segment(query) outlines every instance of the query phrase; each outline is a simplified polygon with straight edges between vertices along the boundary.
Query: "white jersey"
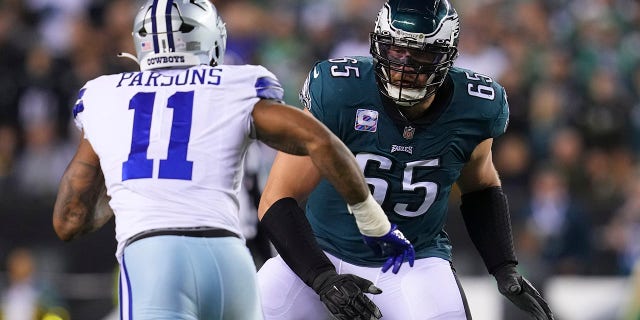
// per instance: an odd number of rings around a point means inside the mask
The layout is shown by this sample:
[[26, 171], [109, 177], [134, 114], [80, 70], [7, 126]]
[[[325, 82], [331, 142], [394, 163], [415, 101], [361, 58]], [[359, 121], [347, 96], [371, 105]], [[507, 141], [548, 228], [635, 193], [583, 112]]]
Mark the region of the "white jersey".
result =
[[143, 231], [161, 228], [208, 227], [222, 228], [240, 235], [238, 194], [242, 179], [244, 158], [249, 144], [253, 138], [252, 109], [261, 98], [282, 100], [283, 91], [275, 76], [262, 66], [226, 66], [211, 67], [202, 65], [186, 69], [172, 69], [132, 72], [103, 76], [90, 81], [81, 89], [74, 111], [76, 123], [99, 157], [110, 201], [116, 220], [117, 255], [118, 259], [128, 238]]

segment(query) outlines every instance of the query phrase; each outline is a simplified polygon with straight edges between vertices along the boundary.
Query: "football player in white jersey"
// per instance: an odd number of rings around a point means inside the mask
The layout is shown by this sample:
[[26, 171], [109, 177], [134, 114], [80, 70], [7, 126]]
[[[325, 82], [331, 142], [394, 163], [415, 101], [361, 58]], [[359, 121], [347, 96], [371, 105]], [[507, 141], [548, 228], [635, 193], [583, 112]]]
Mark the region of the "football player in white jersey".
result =
[[[214, 6], [207, 0], [148, 0], [139, 10], [134, 21], [133, 34], [137, 56], [125, 54], [139, 62], [141, 71], [102, 76], [90, 81], [81, 89], [73, 112], [77, 125], [84, 133], [77, 150], [62, 178], [53, 214], [53, 225], [58, 237], [67, 241], [99, 228], [115, 215], [117, 246], [116, 256], [120, 265], [120, 319], [263, 319], [256, 284], [256, 268], [239, 230], [238, 195], [243, 172], [243, 161], [248, 145], [256, 138], [286, 153], [310, 156], [321, 172], [344, 197], [365, 235], [382, 244], [395, 248], [398, 256], [412, 255], [412, 246], [398, 231], [393, 230], [380, 206], [374, 201], [352, 154], [324, 125], [302, 111], [282, 103], [283, 91], [276, 77], [262, 66], [231, 66], [222, 64], [226, 41], [226, 29]], [[351, 318], [374, 319], [381, 317], [379, 310], [364, 294], [381, 292], [370, 281], [351, 275], [339, 275], [314, 243], [299, 243], [292, 248], [282, 246], [284, 256], [303, 256], [296, 260], [314, 288], [331, 311]], [[287, 228], [305, 217], [286, 213], [273, 219], [272, 234], [276, 243], [290, 242], [279, 227]]]

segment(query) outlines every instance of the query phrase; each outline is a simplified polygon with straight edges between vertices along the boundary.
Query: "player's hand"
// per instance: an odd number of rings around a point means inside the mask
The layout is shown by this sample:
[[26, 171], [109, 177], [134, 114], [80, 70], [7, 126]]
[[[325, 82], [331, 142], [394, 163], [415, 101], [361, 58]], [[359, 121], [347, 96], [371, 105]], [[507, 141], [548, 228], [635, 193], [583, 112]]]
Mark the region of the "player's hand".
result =
[[524, 311], [533, 319], [540, 320], [553, 320], [554, 317], [547, 303], [536, 289], [533, 287], [531, 283], [519, 274], [513, 264], [508, 264], [498, 269], [494, 274], [498, 286], [499, 292], [511, 301], [511, 302]]
[[378, 294], [383, 291], [377, 287], [369, 280], [350, 274], [339, 275], [333, 270], [329, 270], [317, 276], [313, 283], [312, 287], [316, 293], [320, 296], [320, 299], [331, 313], [333, 319], [344, 320], [371, 320], [380, 319], [382, 315], [379, 309], [364, 293]]
[[383, 236], [379, 237], [375, 237], [363, 236], [366, 244], [373, 249], [376, 254], [389, 257], [386, 261], [382, 268], [382, 272], [387, 272], [392, 265], [393, 267], [392, 273], [397, 274], [403, 262], [407, 260], [412, 268], [413, 267], [415, 258], [415, 251], [412, 244], [406, 239], [401, 231], [397, 229], [397, 224], [391, 224], [391, 228], [389, 232]]

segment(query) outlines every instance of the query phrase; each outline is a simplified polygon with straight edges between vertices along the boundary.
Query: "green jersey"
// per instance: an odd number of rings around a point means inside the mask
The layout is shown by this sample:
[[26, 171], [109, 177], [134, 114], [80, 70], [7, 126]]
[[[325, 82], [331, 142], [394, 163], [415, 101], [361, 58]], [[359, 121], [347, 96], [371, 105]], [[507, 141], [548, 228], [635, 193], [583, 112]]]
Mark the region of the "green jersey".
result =
[[[420, 119], [409, 123], [392, 103], [381, 95], [376, 84], [372, 59], [368, 57], [351, 57], [318, 62], [312, 70], [299, 96], [306, 108], [344, 142], [353, 153], [362, 169], [374, 197], [381, 205], [388, 217], [415, 246], [416, 258], [435, 257], [451, 260], [451, 244], [443, 228], [447, 217], [448, 200], [451, 189], [476, 146], [484, 140], [501, 135], [506, 129], [509, 111], [504, 89], [489, 77], [465, 69], [451, 68], [446, 79], [425, 115]], [[352, 264], [368, 266], [381, 266], [386, 259], [376, 255], [364, 242], [353, 217], [348, 212], [346, 203], [329, 182], [323, 179], [307, 200], [306, 213], [320, 246], [328, 252]]]

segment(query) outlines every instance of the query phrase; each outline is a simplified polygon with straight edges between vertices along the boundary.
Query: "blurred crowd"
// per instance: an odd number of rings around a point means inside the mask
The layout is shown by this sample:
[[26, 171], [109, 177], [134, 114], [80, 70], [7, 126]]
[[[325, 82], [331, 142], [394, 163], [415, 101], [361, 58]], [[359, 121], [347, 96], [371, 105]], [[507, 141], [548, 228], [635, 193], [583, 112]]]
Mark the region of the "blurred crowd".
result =
[[[629, 275], [640, 256], [640, 3], [634, 0], [451, 0], [461, 17], [460, 55], [455, 65], [491, 76], [507, 89], [511, 114], [508, 132], [494, 143], [494, 160], [509, 198], [520, 265], [529, 278], [540, 281], [554, 275]], [[74, 244], [62, 244], [51, 230], [51, 211], [59, 180], [80, 138], [70, 113], [78, 91], [86, 81], [103, 74], [137, 70], [133, 61], [116, 57], [119, 52], [134, 52], [130, 29], [138, 0], [0, 0], [0, 261], [8, 261], [15, 248], [25, 247], [34, 252], [37, 267], [52, 272], [111, 272], [115, 264], [112, 225]], [[276, 74], [285, 88], [285, 101], [299, 107], [297, 95], [307, 73], [316, 60], [351, 55], [369, 55], [369, 35], [382, 0], [213, 0], [226, 23], [229, 35], [225, 64], [262, 64]], [[484, 274], [458, 213], [459, 199], [453, 194], [448, 229], [453, 239], [455, 263], [463, 274]], [[253, 207], [273, 153], [260, 147], [254, 151], [267, 153], [251, 166], [247, 205]], [[260, 235], [253, 219], [248, 219], [248, 239]]]

